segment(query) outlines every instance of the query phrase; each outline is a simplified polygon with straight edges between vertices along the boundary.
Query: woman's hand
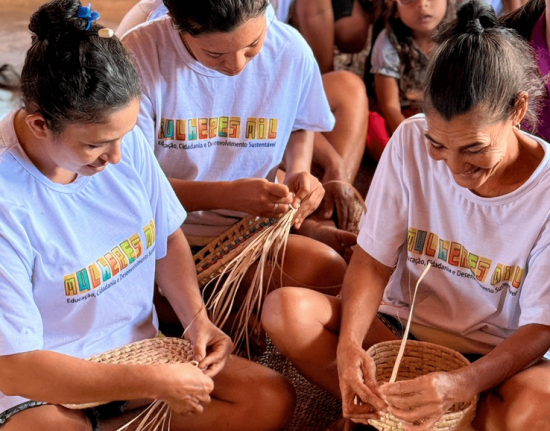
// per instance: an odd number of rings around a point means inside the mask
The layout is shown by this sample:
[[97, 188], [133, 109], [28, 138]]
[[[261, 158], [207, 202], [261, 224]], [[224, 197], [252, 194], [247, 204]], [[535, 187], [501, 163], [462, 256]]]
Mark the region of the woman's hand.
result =
[[320, 206], [320, 213], [324, 219], [330, 219], [333, 217], [334, 209], [336, 209], [337, 228], [347, 230], [353, 219], [355, 204], [355, 196], [353, 188], [350, 183], [347, 171], [343, 163], [343, 158], [338, 161], [333, 161], [331, 166], [326, 168], [323, 177], [322, 182], [325, 189], [325, 195]]
[[205, 315], [200, 315], [190, 326], [186, 333], [186, 337], [191, 341], [193, 345], [194, 359], [199, 362], [198, 366], [208, 377], [213, 377], [222, 370], [229, 355], [233, 349], [233, 344], [230, 338], [222, 331], [213, 324]]
[[389, 404], [388, 412], [398, 418], [407, 422], [409, 429], [420, 431], [432, 429], [445, 413], [449, 410], [452, 405], [458, 402], [466, 402], [472, 398], [474, 394], [469, 393], [469, 385], [462, 383], [455, 373], [435, 372], [410, 380], [384, 384], [379, 387], [380, 396]]
[[388, 406], [382, 399], [378, 390], [378, 384], [375, 377], [375, 372], [376, 368], [373, 360], [364, 350], [361, 346], [353, 345], [342, 346], [340, 342], [337, 352], [337, 363], [339, 378], [339, 382], [342, 398], [343, 416], [350, 419], [354, 422], [368, 424], [368, 419], [372, 419], [378, 417], [377, 412], [384, 409]]
[[245, 212], [253, 216], [268, 217], [278, 217], [288, 212], [289, 206], [293, 201], [294, 197], [286, 185], [269, 182], [265, 179], [250, 178], [237, 180], [231, 182], [231, 190], [228, 197], [232, 200], [232, 209]]
[[156, 371], [162, 374], [163, 380], [162, 384], [164, 393], [160, 398], [168, 404], [173, 411], [179, 414], [195, 414], [204, 412], [204, 406], [210, 402], [210, 394], [214, 388], [214, 384], [211, 378], [198, 368], [190, 363], [172, 364], [154, 366], [160, 368]]
[[294, 194], [294, 198], [291, 204], [295, 208], [299, 208], [299, 209], [294, 219], [294, 228], [299, 229], [305, 218], [315, 211], [323, 199], [324, 193], [324, 189], [319, 180], [308, 172], [299, 172], [286, 175], [285, 182], [290, 192]]
[[324, 182], [323, 186], [325, 189], [325, 196], [321, 205], [322, 214], [325, 219], [331, 219], [336, 208], [337, 228], [344, 230], [348, 230], [353, 220], [355, 209], [355, 202], [356, 198], [353, 189], [349, 183], [347, 185], [344, 183], [339, 181], [337, 182]]

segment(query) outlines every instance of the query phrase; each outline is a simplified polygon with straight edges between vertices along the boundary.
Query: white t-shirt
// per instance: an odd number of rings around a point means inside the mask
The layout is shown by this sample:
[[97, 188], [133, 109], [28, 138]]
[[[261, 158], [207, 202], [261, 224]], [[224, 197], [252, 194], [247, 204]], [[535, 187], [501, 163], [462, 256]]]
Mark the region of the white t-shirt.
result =
[[[319, 70], [312, 53], [306, 42], [294, 29], [274, 19], [272, 9], [268, 9], [266, 16], [268, 28], [263, 48], [238, 76], [228, 76], [204, 66], [190, 56], [168, 16], [138, 26], [124, 36], [124, 42], [135, 58], [143, 89], [142, 103], [138, 123], [153, 146], [160, 163], [168, 177], [199, 181], [229, 181], [244, 178], [266, 178], [273, 181], [291, 133], [296, 130], [327, 131], [332, 129], [334, 121], [323, 87]], [[185, 234], [199, 236], [217, 236], [245, 215], [240, 212], [218, 210], [190, 213], [183, 227]]]
[[[387, 286], [380, 311], [407, 320], [412, 292], [421, 273], [430, 261], [433, 265], [419, 287], [412, 322], [422, 328], [436, 328], [447, 334], [470, 341], [470, 353], [485, 353], [522, 326], [529, 324], [550, 325], [550, 228], [550, 157], [549, 144], [539, 138], [533, 137], [545, 150], [544, 159], [528, 181], [512, 193], [492, 198], [483, 198], [456, 184], [445, 162], [433, 160], [427, 153], [425, 134], [426, 124], [424, 115], [417, 115], [402, 123], [392, 137], [380, 161], [367, 197], [368, 212], [363, 219], [357, 244], [385, 266], [393, 266], [399, 258], [398, 265]], [[419, 332], [420, 337], [413, 331], [414, 335], [427, 341], [433, 341]], [[449, 347], [456, 348], [453, 341]]]
[[[15, 110], [0, 123], [0, 355], [8, 355], [43, 349], [83, 358], [135, 341], [156, 336], [158, 323], [153, 304], [155, 260], [164, 257], [167, 251], [167, 237], [179, 227], [185, 217], [185, 212], [158, 164], [142, 133], [137, 127], [123, 138], [121, 162], [91, 177], [79, 176], [68, 186], [52, 182], [33, 165], [18, 142], [13, 125]], [[25, 400], [19, 397], [7, 397], [0, 393], [0, 413]]]

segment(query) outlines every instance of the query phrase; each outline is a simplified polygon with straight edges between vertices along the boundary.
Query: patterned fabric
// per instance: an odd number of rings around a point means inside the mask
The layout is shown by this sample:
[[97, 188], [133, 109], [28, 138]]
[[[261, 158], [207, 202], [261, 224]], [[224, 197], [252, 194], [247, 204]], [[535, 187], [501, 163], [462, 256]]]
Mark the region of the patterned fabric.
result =
[[29, 401], [26, 402], [22, 403], [11, 408], [1, 413], [0, 414], [0, 426], [6, 423], [8, 419], [18, 413], [31, 408], [49, 404], [45, 402]]

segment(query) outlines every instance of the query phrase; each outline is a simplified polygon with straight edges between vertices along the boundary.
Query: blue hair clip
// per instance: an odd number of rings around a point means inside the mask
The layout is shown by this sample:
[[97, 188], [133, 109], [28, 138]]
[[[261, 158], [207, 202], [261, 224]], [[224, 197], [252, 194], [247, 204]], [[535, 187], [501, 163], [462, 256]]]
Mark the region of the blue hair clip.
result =
[[91, 10], [91, 2], [87, 7], [81, 6], [79, 7], [77, 16], [80, 18], [85, 18], [88, 22], [88, 24], [86, 30], [89, 30], [91, 26], [92, 22], [100, 18], [100, 16], [99, 12]]

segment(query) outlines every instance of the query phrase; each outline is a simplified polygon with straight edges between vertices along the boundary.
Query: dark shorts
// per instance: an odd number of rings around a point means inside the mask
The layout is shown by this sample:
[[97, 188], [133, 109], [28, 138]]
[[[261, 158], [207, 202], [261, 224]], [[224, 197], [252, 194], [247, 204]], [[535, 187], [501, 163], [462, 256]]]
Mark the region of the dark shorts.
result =
[[[99, 431], [99, 421], [120, 415], [124, 412], [125, 401], [118, 401], [92, 408], [82, 410], [90, 420], [93, 431]], [[28, 401], [11, 408], [1, 413], [0, 414], [0, 428], [14, 415], [23, 411], [26, 410], [48, 404], [49, 403], [44, 402]]]
[[346, 17], [351, 16], [355, 0], [332, 0], [332, 5], [334, 17], [334, 21], [337, 21], [342, 18]]
[[372, 4], [372, 0], [332, 0], [332, 5], [334, 17], [335, 22], [342, 18], [348, 17], [352, 15], [353, 8], [355, 1], [359, 1], [360, 5], [364, 8], [367, 13], [371, 12], [373, 6]]
[[[397, 318], [390, 315], [385, 314], [381, 313], [377, 313], [378, 319], [387, 326], [390, 330], [398, 339], [402, 339], [405, 331], [405, 327], [401, 321]], [[416, 340], [414, 336], [409, 332], [408, 339], [412, 340]]]

